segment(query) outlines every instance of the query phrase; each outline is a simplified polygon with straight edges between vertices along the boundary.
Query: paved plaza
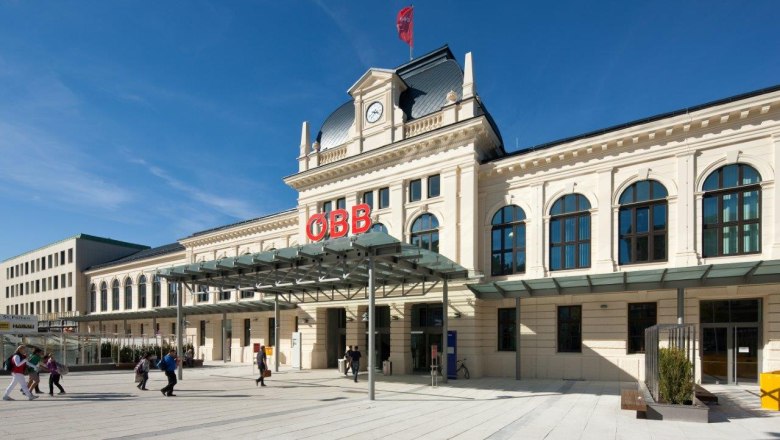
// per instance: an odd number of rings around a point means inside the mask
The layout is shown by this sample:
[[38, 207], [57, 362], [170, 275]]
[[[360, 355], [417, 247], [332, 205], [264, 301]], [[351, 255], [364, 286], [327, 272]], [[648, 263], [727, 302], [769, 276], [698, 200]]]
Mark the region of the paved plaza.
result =
[[[263, 438], [286, 439], [322, 438], [357, 439], [385, 438], [402, 439], [511, 439], [773, 439], [780, 438], [780, 412], [760, 411], [758, 404], [758, 387], [707, 387], [718, 394], [722, 404], [712, 407], [710, 424], [637, 420], [634, 412], [620, 410], [619, 389], [629, 383], [583, 381], [487, 379], [457, 380], [433, 389], [427, 376], [377, 376], [376, 401], [367, 400], [367, 376], [363, 372], [356, 383], [333, 370], [280, 371], [267, 380], [268, 387], [255, 387], [252, 366], [215, 364], [186, 370], [174, 397], [163, 397], [159, 391], [166, 381], [160, 371], [151, 372], [150, 391], [139, 391], [134, 387], [132, 372], [124, 371], [71, 373], [63, 378], [66, 395], [43, 396], [35, 401], [29, 402], [16, 390], [13, 394], [17, 401], [0, 401], [0, 432], [7, 437], [139, 439], [154, 436], [166, 438]], [[48, 375], [43, 375], [44, 388], [48, 391]], [[9, 376], [1, 376], [4, 388], [9, 381]]]

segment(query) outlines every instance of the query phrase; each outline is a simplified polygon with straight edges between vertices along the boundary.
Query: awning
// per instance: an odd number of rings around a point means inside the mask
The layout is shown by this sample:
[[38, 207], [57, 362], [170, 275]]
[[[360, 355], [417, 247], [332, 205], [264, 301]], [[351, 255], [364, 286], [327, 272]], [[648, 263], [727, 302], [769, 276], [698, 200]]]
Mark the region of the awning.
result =
[[565, 276], [531, 279], [495, 281], [490, 283], [466, 284], [478, 299], [495, 299], [573, 294], [614, 293], [629, 291], [706, 287], [718, 287], [734, 285], [751, 285], [780, 283], [780, 260], [764, 260], [750, 262], [730, 263], [663, 269], [625, 271], [605, 274]]
[[225, 290], [254, 291], [277, 296], [290, 304], [308, 302], [360, 299], [368, 298], [368, 260], [373, 262], [377, 297], [384, 298], [424, 295], [443, 280], [467, 279], [469, 273], [466, 269], [438, 253], [404, 243], [383, 232], [370, 232], [360, 235], [340, 238], [288, 248], [171, 267], [158, 270], [157, 274], [171, 282], [182, 282], [195, 292], [200, 285]]
[[[187, 316], [211, 314], [274, 311], [274, 300], [253, 300], [235, 302], [210, 304], [182, 305], [182, 312], [183, 316]], [[158, 308], [128, 312], [103, 313], [78, 316], [68, 318], [69, 321], [82, 322], [88, 322], [122, 320], [166, 318], [176, 318], [177, 314], [177, 306]], [[279, 309], [291, 309], [296, 307], [292, 304], [280, 302]]]

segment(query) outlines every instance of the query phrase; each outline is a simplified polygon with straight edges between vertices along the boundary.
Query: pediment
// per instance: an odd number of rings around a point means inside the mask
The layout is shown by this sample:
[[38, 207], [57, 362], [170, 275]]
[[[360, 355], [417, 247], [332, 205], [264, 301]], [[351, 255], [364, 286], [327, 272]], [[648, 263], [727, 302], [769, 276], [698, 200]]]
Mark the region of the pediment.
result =
[[398, 76], [394, 70], [375, 68], [371, 68], [365, 73], [348, 89], [348, 93], [354, 97], [361, 94], [366, 91], [369, 91], [381, 86], [388, 84], [394, 84], [398, 87], [400, 91], [404, 91], [407, 87], [404, 81]]

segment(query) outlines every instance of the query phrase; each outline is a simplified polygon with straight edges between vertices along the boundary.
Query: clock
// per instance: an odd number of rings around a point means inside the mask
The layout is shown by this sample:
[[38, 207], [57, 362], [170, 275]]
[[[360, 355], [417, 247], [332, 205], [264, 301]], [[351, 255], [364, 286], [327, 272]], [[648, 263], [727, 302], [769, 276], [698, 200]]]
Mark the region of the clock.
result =
[[367, 123], [373, 123], [379, 120], [383, 113], [383, 105], [379, 101], [375, 101], [369, 105], [366, 111], [366, 115], [365, 115]]

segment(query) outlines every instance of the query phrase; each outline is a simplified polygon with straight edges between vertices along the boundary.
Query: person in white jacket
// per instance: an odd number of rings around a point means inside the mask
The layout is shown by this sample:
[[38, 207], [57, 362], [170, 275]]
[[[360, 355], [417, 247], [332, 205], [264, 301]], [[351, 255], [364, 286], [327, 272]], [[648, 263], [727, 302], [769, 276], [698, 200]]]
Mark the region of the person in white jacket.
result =
[[10, 394], [17, 384], [21, 387], [22, 392], [27, 396], [28, 400], [33, 400], [39, 397], [32, 395], [27, 385], [24, 375], [25, 370], [27, 366], [26, 346], [20, 345], [16, 350], [15, 354], [11, 357], [12, 367], [12, 379], [3, 396], [3, 400], [15, 400], [10, 397]]

